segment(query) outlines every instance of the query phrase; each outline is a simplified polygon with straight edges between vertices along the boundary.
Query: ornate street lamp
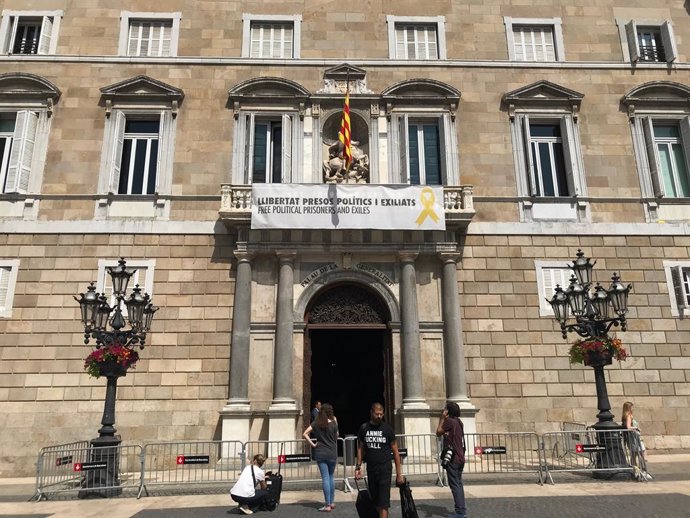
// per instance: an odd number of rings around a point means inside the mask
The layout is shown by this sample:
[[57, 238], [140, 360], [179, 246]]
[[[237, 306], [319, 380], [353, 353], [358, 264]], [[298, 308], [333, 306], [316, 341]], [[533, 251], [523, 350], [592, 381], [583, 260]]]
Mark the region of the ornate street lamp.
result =
[[[624, 286], [615, 272], [612, 277], [612, 283], [608, 291], [597, 282], [592, 292], [592, 272], [595, 262], [591, 263], [589, 258], [585, 258], [582, 251], [578, 249], [577, 258], [568, 266], [574, 273], [570, 280], [570, 284], [565, 291], [557, 284], [553, 297], [547, 300], [552, 306], [555, 319], [559, 322], [563, 338], [567, 339], [568, 333], [573, 332], [586, 339], [609, 341], [608, 333], [613, 326], [620, 326], [622, 331], [627, 331], [626, 315], [628, 311], [628, 297], [633, 285]], [[611, 364], [611, 357], [599, 356], [589, 353], [588, 363], [594, 370], [598, 411], [598, 422], [592, 427], [596, 430], [612, 432], [621, 428], [614, 420], [608, 396], [604, 371], [605, 365]], [[619, 433], [598, 434], [598, 441], [606, 448], [598, 455], [597, 466], [609, 468], [621, 466], [624, 458]], [[575, 321], [570, 323], [569, 309]], [[613, 309], [614, 316], [610, 316]]]
[[[95, 339], [95, 351], [89, 356], [96, 374], [89, 370], [90, 374], [107, 377], [106, 398], [99, 436], [91, 441], [91, 464], [94, 469], [86, 472], [82, 482], [83, 489], [78, 493], [80, 498], [96, 496], [114, 496], [121, 493], [119, 486], [119, 447], [121, 440], [114, 428], [117, 379], [126, 375], [127, 368], [138, 359], [137, 347], [142, 351], [145, 346], [146, 334], [150, 329], [154, 313], [159, 309], [152, 305], [150, 296], [142, 292], [138, 285], [133, 288], [130, 296], [126, 298], [127, 286], [136, 269], [127, 269], [125, 260], [121, 257], [117, 267], [105, 268], [111, 277], [115, 302], [111, 308], [106, 295], [97, 293], [93, 282], [76, 300], [80, 305], [85, 344]], [[123, 303], [126, 308], [126, 316], [123, 310]], [[125, 329], [128, 321], [130, 329]]]

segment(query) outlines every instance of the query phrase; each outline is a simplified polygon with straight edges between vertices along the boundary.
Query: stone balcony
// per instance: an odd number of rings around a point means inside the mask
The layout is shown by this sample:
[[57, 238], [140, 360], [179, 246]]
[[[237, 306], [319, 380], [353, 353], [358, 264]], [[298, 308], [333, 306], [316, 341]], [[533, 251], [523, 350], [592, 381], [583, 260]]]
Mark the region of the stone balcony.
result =
[[[221, 184], [221, 206], [219, 212], [220, 218], [228, 228], [249, 225], [251, 220], [252, 204], [252, 185], [228, 184]], [[447, 229], [455, 230], [467, 227], [475, 214], [473, 203], [473, 186], [467, 185], [459, 186], [445, 186], [443, 203]]]

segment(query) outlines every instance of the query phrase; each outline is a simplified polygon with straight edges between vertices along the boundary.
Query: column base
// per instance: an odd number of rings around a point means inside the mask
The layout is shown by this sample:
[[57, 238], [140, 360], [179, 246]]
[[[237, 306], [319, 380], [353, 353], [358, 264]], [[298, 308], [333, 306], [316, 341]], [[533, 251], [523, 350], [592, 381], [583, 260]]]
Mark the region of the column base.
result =
[[[252, 415], [248, 400], [230, 400], [223, 408], [220, 412], [222, 423], [221, 438], [223, 442], [234, 441], [245, 442], [250, 440], [250, 427]], [[234, 457], [235, 454], [232, 447], [227, 446], [223, 446], [221, 454], [222, 458], [227, 458]]]
[[435, 432], [431, 428], [431, 423], [430, 419], [431, 411], [429, 406], [426, 402], [418, 400], [408, 400], [403, 402], [403, 405], [399, 412], [402, 417], [403, 427], [402, 433], [406, 435], [425, 435]]
[[[301, 451], [296, 441], [300, 438], [296, 429], [298, 417], [302, 413], [297, 407], [295, 401], [274, 401], [268, 410], [269, 430], [269, 441], [273, 443], [278, 443], [285, 442], [282, 453], [287, 454], [297, 453]], [[280, 444], [274, 447], [281, 449]], [[275, 452], [280, 454], [280, 451]]]

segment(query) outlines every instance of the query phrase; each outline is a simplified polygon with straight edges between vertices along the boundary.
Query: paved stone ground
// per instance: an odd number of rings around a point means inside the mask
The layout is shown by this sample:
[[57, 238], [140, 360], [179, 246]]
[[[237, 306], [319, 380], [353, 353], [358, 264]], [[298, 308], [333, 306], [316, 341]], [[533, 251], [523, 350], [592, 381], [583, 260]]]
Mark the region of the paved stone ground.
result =
[[[541, 518], [590, 518], [594, 516], [605, 516], [609, 518], [688, 518], [690, 514], [690, 496], [678, 494], [660, 494], [654, 495], [597, 496], [575, 497], [533, 497], [468, 499], [468, 518], [511, 518], [518, 517]], [[219, 507], [203, 507], [199, 508], [143, 510], [131, 518], [225, 518], [242, 515], [235, 508]], [[274, 513], [263, 512], [254, 514], [258, 517], [275, 518], [295, 518], [324, 516], [325, 513], [317, 513], [315, 504], [309, 503], [281, 505]], [[417, 501], [418, 518], [447, 517], [452, 507], [452, 500], [441, 499]], [[344, 503], [326, 516], [333, 518], [357, 518], [357, 513], [352, 503]], [[399, 502], [393, 502], [391, 510], [391, 518], [399, 518], [401, 514]]]

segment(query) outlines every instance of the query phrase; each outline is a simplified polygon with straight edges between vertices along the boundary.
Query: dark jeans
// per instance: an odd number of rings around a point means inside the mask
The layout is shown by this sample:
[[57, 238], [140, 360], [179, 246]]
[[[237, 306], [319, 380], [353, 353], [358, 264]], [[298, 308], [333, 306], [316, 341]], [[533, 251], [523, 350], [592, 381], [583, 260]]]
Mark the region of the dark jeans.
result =
[[462, 472], [464, 468], [464, 463], [452, 463], [446, 468], [448, 484], [452, 494], [454, 502], [454, 513], [449, 518], [466, 518], [466, 506], [462, 476]]
[[260, 489], [256, 489], [254, 497], [244, 497], [238, 496], [231, 494], [231, 498], [241, 506], [245, 506], [245, 505], [251, 509], [253, 509], [261, 505], [265, 499], [268, 494], [268, 490]]

